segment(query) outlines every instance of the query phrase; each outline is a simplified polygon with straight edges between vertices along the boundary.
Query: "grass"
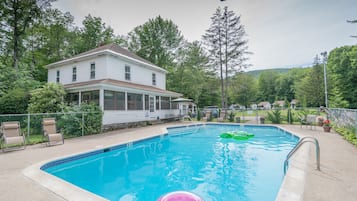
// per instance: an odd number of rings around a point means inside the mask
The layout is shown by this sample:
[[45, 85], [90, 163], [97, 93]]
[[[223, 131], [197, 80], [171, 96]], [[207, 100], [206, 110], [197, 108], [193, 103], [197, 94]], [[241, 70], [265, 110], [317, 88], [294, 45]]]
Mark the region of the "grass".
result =
[[347, 141], [356, 146], [357, 146], [357, 136], [355, 130], [356, 129], [346, 128], [341, 127], [339, 128], [335, 128], [336, 132], [337, 132], [344, 137]]

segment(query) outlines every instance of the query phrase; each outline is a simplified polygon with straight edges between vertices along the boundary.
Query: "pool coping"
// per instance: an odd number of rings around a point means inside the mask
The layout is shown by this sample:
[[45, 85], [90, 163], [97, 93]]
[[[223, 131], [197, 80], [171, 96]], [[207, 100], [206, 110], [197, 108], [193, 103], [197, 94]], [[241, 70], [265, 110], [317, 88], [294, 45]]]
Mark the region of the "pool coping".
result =
[[[25, 176], [29, 178], [65, 200], [72, 201], [82, 200], [95, 201], [105, 201], [107, 199], [76, 186], [68, 182], [46, 172], [40, 169], [45, 165], [52, 162], [67, 159], [65, 158], [75, 157], [79, 155], [86, 155], [102, 151], [107, 148], [130, 146], [130, 144], [157, 137], [167, 135], [169, 128], [188, 127], [203, 125], [217, 124], [228, 125], [242, 125], [243, 124], [232, 123], [202, 123], [174, 126], [169, 126], [162, 128], [160, 133], [154, 135], [149, 137], [144, 137], [128, 142], [119, 143], [108, 145], [94, 149], [78, 152], [76, 153], [48, 159], [27, 167], [22, 172]], [[302, 200], [304, 191], [305, 175], [305, 170], [307, 167], [308, 153], [309, 149], [305, 146], [302, 151], [297, 152], [292, 159], [290, 166], [283, 180], [279, 191], [276, 198], [276, 201], [285, 201], [283, 200], [295, 201]], [[244, 124], [244, 126], [274, 127], [285, 131], [300, 138], [302, 137], [301, 135], [288, 130], [277, 125], [268, 125]], [[297, 158], [299, 162], [299, 166], [295, 166], [295, 161]], [[301, 163], [301, 161], [306, 161], [306, 163]], [[304, 158], [304, 160], [300, 159]]]

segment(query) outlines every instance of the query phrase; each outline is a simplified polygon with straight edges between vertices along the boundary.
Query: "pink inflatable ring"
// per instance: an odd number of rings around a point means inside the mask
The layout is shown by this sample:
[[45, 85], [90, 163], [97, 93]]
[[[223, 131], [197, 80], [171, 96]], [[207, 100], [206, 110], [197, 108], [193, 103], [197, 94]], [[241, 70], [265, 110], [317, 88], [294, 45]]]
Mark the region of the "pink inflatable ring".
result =
[[174, 191], [176, 192], [171, 192], [158, 199], [157, 201], [204, 201], [200, 197], [192, 193], [184, 191]]

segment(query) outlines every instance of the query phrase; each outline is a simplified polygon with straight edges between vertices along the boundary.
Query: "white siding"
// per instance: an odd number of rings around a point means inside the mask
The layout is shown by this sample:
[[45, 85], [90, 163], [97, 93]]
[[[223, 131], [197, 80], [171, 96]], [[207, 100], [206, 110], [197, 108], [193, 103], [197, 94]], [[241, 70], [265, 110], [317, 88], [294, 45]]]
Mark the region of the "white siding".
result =
[[[125, 81], [125, 65], [130, 66], [131, 75], [131, 79], [129, 82], [142, 85], [153, 86], [161, 89], [166, 90], [166, 74], [161, 71], [155, 70], [149, 67], [145, 67], [144, 65], [133, 62], [126, 59], [121, 59], [117, 57], [106, 55], [101, 55], [94, 58], [83, 61], [73, 63], [50, 69], [48, 71], [48, 82], [56, 82], [56, 74], [57, 70], [60, 70], [60, 83], [64, 84], [68, 84], [88, 81], [92, 79], [90, 79], [90, 64], [94, 62], [95, 64], [95, 79], [112, 79], [116, 80]], [[73, 66], [77, 68], [77, 80], [74, 82], [72, 82], [72, 70]], [[156, 85], [152, 85], [152, 73], [156, 73]]]
[[153, 86], [162, 89], [166, 90], [166, 74], [160, 71], [156, 71], [150, 68], [131, 62], [127, 60], [121, 60], [117, 57], [112, 56], [108, 56], [107, 59], [107, 63], [108, 78], [114, 79], [117, 80], [126, 81], [125, 78], [125, 65], [126, 65], [130, 66], [131, 78], [129, 82], [143, 85], [152, 86], [152, 73], [156, 73], [156, 86]]
[[[69, 84], [74, 83], [83, 82], [91, 80], [90, 77], [90, 67], [91, 63], [95, 63], [95, 79], [105, 79], [107, 76], [107, 71], [106, 67], [107, 63], [104, 55], [90, 60], [73, 63], [58, 67], [51, 69], [48, 70], [48, 82], [56, 82], [56, 74], [57, 70], [60, 70], [60, 83], [65, 84]], [[72, 71], [73, 67], [77, 67], [77, 78], [75, 82], [72, 81]]]

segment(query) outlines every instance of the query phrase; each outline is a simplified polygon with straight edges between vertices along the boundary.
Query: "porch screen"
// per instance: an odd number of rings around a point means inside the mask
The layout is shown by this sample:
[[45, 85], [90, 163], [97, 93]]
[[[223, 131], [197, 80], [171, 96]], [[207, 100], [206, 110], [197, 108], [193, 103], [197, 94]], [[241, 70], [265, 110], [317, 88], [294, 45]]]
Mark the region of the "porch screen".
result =
[[170, 97], [161, 97], [161, 109], [166, 110], [166, 109], [170, 109]]
[[143, 95], [141, 94], [127, 93], [127, 109], [130, 110], [143, 110]]
[[84, 103], [94, 103], [98, 105], [99, 105], [99, 90], [95, 90], [93, 91], [86, 91], [81, 93], [82, 97], [81, 95], [81, 102]]
[[105, 90], [104, 93], [104, 110], [125, 110], [125, 94], [124, 92], [120, 92], [112, 91]]

